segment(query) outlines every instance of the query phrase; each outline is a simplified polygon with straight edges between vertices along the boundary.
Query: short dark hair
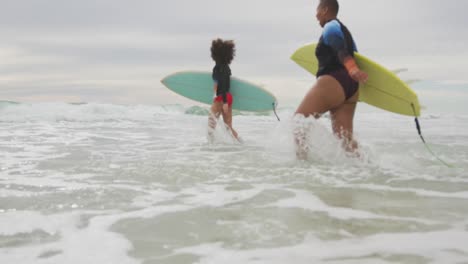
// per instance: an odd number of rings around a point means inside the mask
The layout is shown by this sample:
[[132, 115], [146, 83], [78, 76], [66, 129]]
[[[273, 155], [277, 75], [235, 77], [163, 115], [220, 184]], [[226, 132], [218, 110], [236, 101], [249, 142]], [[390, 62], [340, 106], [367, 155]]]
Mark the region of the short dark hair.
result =
[[218, 64], [230, 64], [235, 56], [236, 49], [235, 48], [235, 44], [233, 40], [223, 40], [219, 38], [212, 41], [211, 50], [211, 56], [214, 61]]
[[324, 7], [328, 7], [330, 11], [337, 15], [339, 11], [339, 4], [337, 0], [320, 0], [320, 6]]

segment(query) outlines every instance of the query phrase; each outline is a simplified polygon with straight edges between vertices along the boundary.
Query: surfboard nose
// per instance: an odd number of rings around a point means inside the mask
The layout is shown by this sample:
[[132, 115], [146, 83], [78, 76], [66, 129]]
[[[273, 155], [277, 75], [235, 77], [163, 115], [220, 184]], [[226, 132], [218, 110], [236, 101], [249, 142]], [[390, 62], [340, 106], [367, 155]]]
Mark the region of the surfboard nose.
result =
[[176, 81], [178, 74], [177, 76], [177, 72], [176, 74], [171, 74], [166, 76], [162, 79], [159, 81], [167, 87], [170, 88], [171, 84], [175, 81]]

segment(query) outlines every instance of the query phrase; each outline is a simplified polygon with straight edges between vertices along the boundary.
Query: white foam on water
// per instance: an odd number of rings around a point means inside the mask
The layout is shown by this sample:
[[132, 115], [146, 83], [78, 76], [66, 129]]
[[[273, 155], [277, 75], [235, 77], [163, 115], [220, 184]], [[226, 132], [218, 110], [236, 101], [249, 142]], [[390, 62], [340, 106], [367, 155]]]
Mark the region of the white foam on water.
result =
[[[76, 213], [56, 215], [47, 215], [31, 214], [22, 216], [33, 218], [24, 218], [20, 223], [20, 228], [14, 230], [22, 233], [35, 230], [43, 230], [51, 234], [59, 236], [59, 241], [42, 244], [32, 244], [17, 248], [10, 248], [0, 249], [3, 254], [5, 263], [37, 263], [39, 262], [52, 263], [139, 263], [140, 262], [127, 256], [126, 252], [131, 249], [131, 244], [120, 235], [107, 231], [110, 224], [105, 217], [100, 218], [96, 217], [91, 220], [89, 227], [83, 228], [79, 228], [80, 220], [80, 214]], [[56, 252], [51, 256], [41, 260], [40, 256], [47, 255], [48, 252]], [[7, 219], [10, 225], [19, 219], [17, 216], [12, 216], [16, 219]]]
[[309, 192], [301, 190], [292, 190], [288, 190], [292, 192], [296, 195], [292, 198], [283, 199], [270, 205], [271, 206], [275, 206], [281, 208], [299, 208], [307, 210], [313, 212], [323, 212], [327, 213], [330, 217], [338, 219], [346, 220], [357, 219], [378, 219], [387, 220], [410, 221], [418, 222], [426, 224], [433, 224], [438, 222], [426, 220], [407, 217], [392, 217], [385, 215], [381, 215], [365, 211], [352, 209], [348, 208], [344, 208], [336, 207], [328, 205], [316, 196]]
[[233, 135], [230, 130], [223, 122], [222, 118], [220, 118], [217, 122], [216, 127], [213, 129], [207, 126], [207, 139], [209, 143], [209, 144], [216, 145], [238, 145], [243, 144], [237, 140]]
[[140, 105], [130, 106], [105, 104], [93, 103], [76, 105], [64, 103], [36, 103], [34, 104], [24, 104], [10, 105], [0, 109], [2, 115], [0, 118], [0, 122], [36, 122], [40, 121], [57, 122], [66, 121], [73, 122], [104, 122], [120, 120], [145, 121], [149, 121], [157, 115], [183, 115], [185, 107], [179, 105], [151, 106]]
[[427, 190], [421, 189], [411, 188], [393, 187], [380, 185], [370, 184], [341, 184], [336, 187], [350, 187], [368, 190], [383, 191], [399, 192], [406, 193], [413, 193], [419, 196], [424, 197], [453, 198], [468, 199], [468, 191], [452, 192], [444, 192]]
[[68, 223], [76, 222], [76, 216], [64, 215], [57, 215], [53, 217], [45, 216], [37, 212], [29, 211], [8, 211], [0, 214], [0, 234], [9, 236], [13, 235], [17, 233], [30, 233], [35, 230], [39, 229], [51, 235], [58, 232], [58, 226]]
[[[312, 163], [341, 165], [346, 164], [353, 166], [358, 166], [370, 163], [370, 149], [362, 145], [359, 150], [359, 155], [345, 151], [343, 147], [343, 141], [333, 134], [329, 127], [331, 121], [326, 118], [316, 119], [311, 117], [305, 118], [299, 116], [293, 118], [283, 119], [283, 121], [275, 126], [267, 135], [267, 137], [260, 139], [265, 147], [270, 158], [280, 162], [291, 162], [297, 160], [296, 151], [299, 147], [307, 149], [307, 161]], [[297, 132], [304, 136], [306, 141], [299, 144], [296, 144]]]
[[[468, 233], [458, 230], [448, 230], [439, 232], [416, 233], [402, 234], [382, 234], [361, 238], [344, 239], [337, 241], [322, 241], [310, 235], [303, 243], [293, 246], [280, 248], [243, 250], [237, 250], [224, 248], [222, 243], [208, 244], [181, 249], [176, 252], [193, 254], [201, 257], [197, 264], [232, 263], [245, 263], [249, 264], [268, 263], [276, 264], [285, 263], [328, 263], [334, 260], [342, 260], [343, 264], [358, 258], [364, 261], [371, 258], [371, 263], [395, 263], [390, 260], [384, 262], [383, 257], [397, 255], [404, 259], [405, 255], [427, 259], [434, 263], [455, 263], [466, 260], [467, 249], [466, 244]], [[414, 259], [409, 257], [401, 262], [410, 262]]]
[[182, 193], [186, 196], [188, 196], [188, 198], [183, 199], [183, 203], [189, 205], [203, 206], [220, 207], [228, 205], [232, 203], [237, 203], [248, 200], [254, 197], [259, 194], [263, 191], [277, 186], [265, 184], [258, 184], [254, 186], [256, 187], [246, 190], [236, 191], [231, 191], [227, 190], [228, 185], [205, 185], [193, 188], [185, 189]]
[[[20, 247], [0, 249], [1, 259], [7, 263], [36, 263], [40, 262], [51, 263], [140, 263], [139, 260], [129, 257], [128, 253], [132, 248], [131, 243], [121, 235], [110, 231], [110, 227], [118, 221], [130, 218], [153, 218], [158, 215], [173, 212], [185, 211], [192, 208], [183, 206], [156, 206], [133, 212], [123, 213], [108, 211], [79, 211], [55, 215], [45, 215], [34, 212], [8, 212], [0, 215], [0, 234], [5, 235], [26, 234], [34, 231], [41, 230], [51, 235], [55, 235], [59, 237], [58, 241], [41, 244], [35, 243]], [[83, 223], [83, 216], [90, 216], [89, 223]], [[48, 254], [50, 252], [55, 252], [51, 256], [41, 260], [41, 256]]]
[[157, 190], [145, 190], [143, 195], [141, 195], [133, 199], [132, 204], [133, 206], [143, 208], [153, 206], [156, 204], [161, 203], [167, 201], [171, 201], [173, 200], [180, 195], [180, 194], [163, 190], [158, 188]]
[[[2, 190], [0, 197], [9, 197], [3, 191], [16, 195], [9, 196], [20, 197], [25, 197], [23, 196], [34, 198], [46, 194], [52, 194], [58, 191], [64, 192], [69, 191], [76, 191], [90, 189], [98, 189], [102, 187], [98, 184], [94, 184], [91, 182], [82, 182], [83, 179], [88, 179], [94, 176], [87, 175], [83, 176], [79, 174], [71, 178], [65, 174], [55, 172], [48, 175], [44, 175], [43, 172], [37, 170], [33, 170], [23, 175], [16, 175], [3, 179], [6, 189]], [[11, 189], [14, 185], [23, 186], [21, 190]], [[36, 188], [42, 189], [39, 192]]]
[[[282, 121], [278, 123], [272, 115], [234, 115], [234, 126], [245, 143], [238, 145], [221, 125], [216, 128], [216, 143], [208, 144], [206, 139], [208, 116], [185, 114], [185, 106], [123, 106], [99, 104], [20, 104], [0, 107], [0, 238], [0, 242], [21, 241], [0, 249], [0, 259], [7, 263], [138, 263], [164, 257], [151, 251], [137, 260], [129, 255], [140, 244], [123, 234], [111, 231], [113, 225], [129, 219], [151, 222], [166, 214], [181, 215], [188, 211], [197, 213], [205, 207], [221, 216], [228, 207], [232, 213], [242, 209], [248, 215], [257, 215], [259, 209], [268, 212], [259, 224], [257, 217], [231, 218], [229, 224], [214, 220], [214, 228], [235, 227], [248, 236], [236, 236], [227, 232], [218, 240], [209, 237], [174, 249], [170, 256], [185, 253], [201, 256], [199, 263], [369, 263], [391, 263], [392, 254], [411, 264], [406, 255], [430, 259], [435, 263], [467, 262], [468, 220], [463, 202], [468, 196], [464, 187], [468, 182], [467, 119], [464, 115], [437, 113], [421, 117], [426, 137], [438, 155], [457, 166], [453, 170], [439, 164], [427, 152], [417, 136], [412, 119], [378, 112], [366, 112], [356, 116], [355, 133], [360, 144], [361, 158], [349, 157], [331, 131], [329, 118], [305, 120], [303, 124], [308, 134], [309, 160], [297, 161], [295, 149], [293, 113], [292, 109], [279, 110]], [[415, 222], [414, 229], [373, 230], [372, 235], [360, 237], [349, 230], [335, 230], [341, 240], [323, 240], [313, 236], [330, 223], [324, 222], [309, 226], [292, 240], [288, 237], [278, 243], [279, 236], [296, 228], [295, 223], [308, 220], [300, 212], [344, 222], [368, 222], [372, 224], [387, 221], [398, 223]], [[392, 202], [398, 196], [387, 216], [373, 200], [360, 200], [361, 204], [374, 205], [372, 213], [351, 204], [347, 207], [334, 206], [314, 191], [324, 188], [328, 200], [338, 199], [340, 192], [381, 194]], [[437, 203], [439, 208], [446, 203], [457, 202], [444, 210], [441, 218], [427, 206], [414, 213], [405, 211], [415, 195], [422, 204]], [[246, 237], [257, 242], [250, 250], [242, 250], [228, 245], [243, 245]], [[271, 216], [275, 210], [287, 211], [290, 215], [287, 219]], [[269, 226], [281, 228], [276, 235], [267, 232]], [[302, 233], [310, 233], [304, 241], [296, 242]], [[197, 230], [194, 235], [199, 237], [210, 230]], [[173, 244], [185, 244], [184, 236]], [[38, 231], [46, 239], [36, 239]], [[180, 219], [179, 225], [193, 219]], [[373, 199], [363, 195], [358, 199]], [[129, 223], [129, 233], [135, 228]]]

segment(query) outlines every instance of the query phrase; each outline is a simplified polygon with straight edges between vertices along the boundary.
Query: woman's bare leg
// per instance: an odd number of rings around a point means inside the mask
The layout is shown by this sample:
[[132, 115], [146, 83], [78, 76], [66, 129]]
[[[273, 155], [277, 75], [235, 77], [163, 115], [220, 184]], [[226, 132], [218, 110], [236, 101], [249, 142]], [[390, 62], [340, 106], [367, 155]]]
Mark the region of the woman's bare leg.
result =
[[[326, 75], [318, 78], [316, 82], [306, 95], [296, 111], [296, 115], [302, 115], [306, 117], [313, 116], [318, 118], [324, 113], [340, 106], [345, 100], [345, 95], [343, 89], [338, 81], [332, 77]], [[307, 133], [306, 129], [299, 127], [294, 129], [294, 135], [296, 146], [296, 154], [299, 159], [307, 159], [308, 148], [306, 132]]]
[[223, 119], [225, 123], [230, 130], [232, 134], [235, 139], [238, 139], [238, 134], [234, 129], [232, 125], [232, 106], [229, 106], [227, 114], [223, 111], [222, 115], [223, 117]]
[[345, 102], [345, 103], [330, 111], [332, 123], [333, 132], [341, 139], [343, 139], [344, 147], [348, 152], [354, 152], [358, 147], [358, 143], [354, 140], [353, 135], [353, 121], [357, 103], [359, 96], [358, 92]]
[[222, 103], [216, 102], [212, 104], [209, 115], [208, 120], [208, 138], [211, 143], [214, 139], [213, 138], [213, 134], [215, 130], [217, 123], [217, 121], [222, 111]]

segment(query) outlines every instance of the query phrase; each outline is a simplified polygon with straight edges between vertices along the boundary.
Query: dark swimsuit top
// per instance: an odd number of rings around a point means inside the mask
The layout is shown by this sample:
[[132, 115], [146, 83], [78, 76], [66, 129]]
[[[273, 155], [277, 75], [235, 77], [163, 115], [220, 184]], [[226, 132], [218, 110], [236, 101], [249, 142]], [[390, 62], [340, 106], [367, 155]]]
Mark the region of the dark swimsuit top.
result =
[[318, 77], [344, 68], [342, 62], [346, 56], [350, 56], [354, 57], [354, 53], [357, 49], [352, 36], [348, 29], [337, 19], [334, 19], [326, 23], [324, 27], [323, 32], [316, 49], [316, 56], [319, 62], [319, 68], [316, 76]]
[[217, 64], [216, 65], [213, 69], [212, 77], [215, 82], [216, 82], [218, 86], [217, 91], [217, 96], [222, 96], [224, 104], [225, 103], [227, 103], [227, 93], [229, 93], [230, 89], [230, 84], [231, 70], [228, 64]]

